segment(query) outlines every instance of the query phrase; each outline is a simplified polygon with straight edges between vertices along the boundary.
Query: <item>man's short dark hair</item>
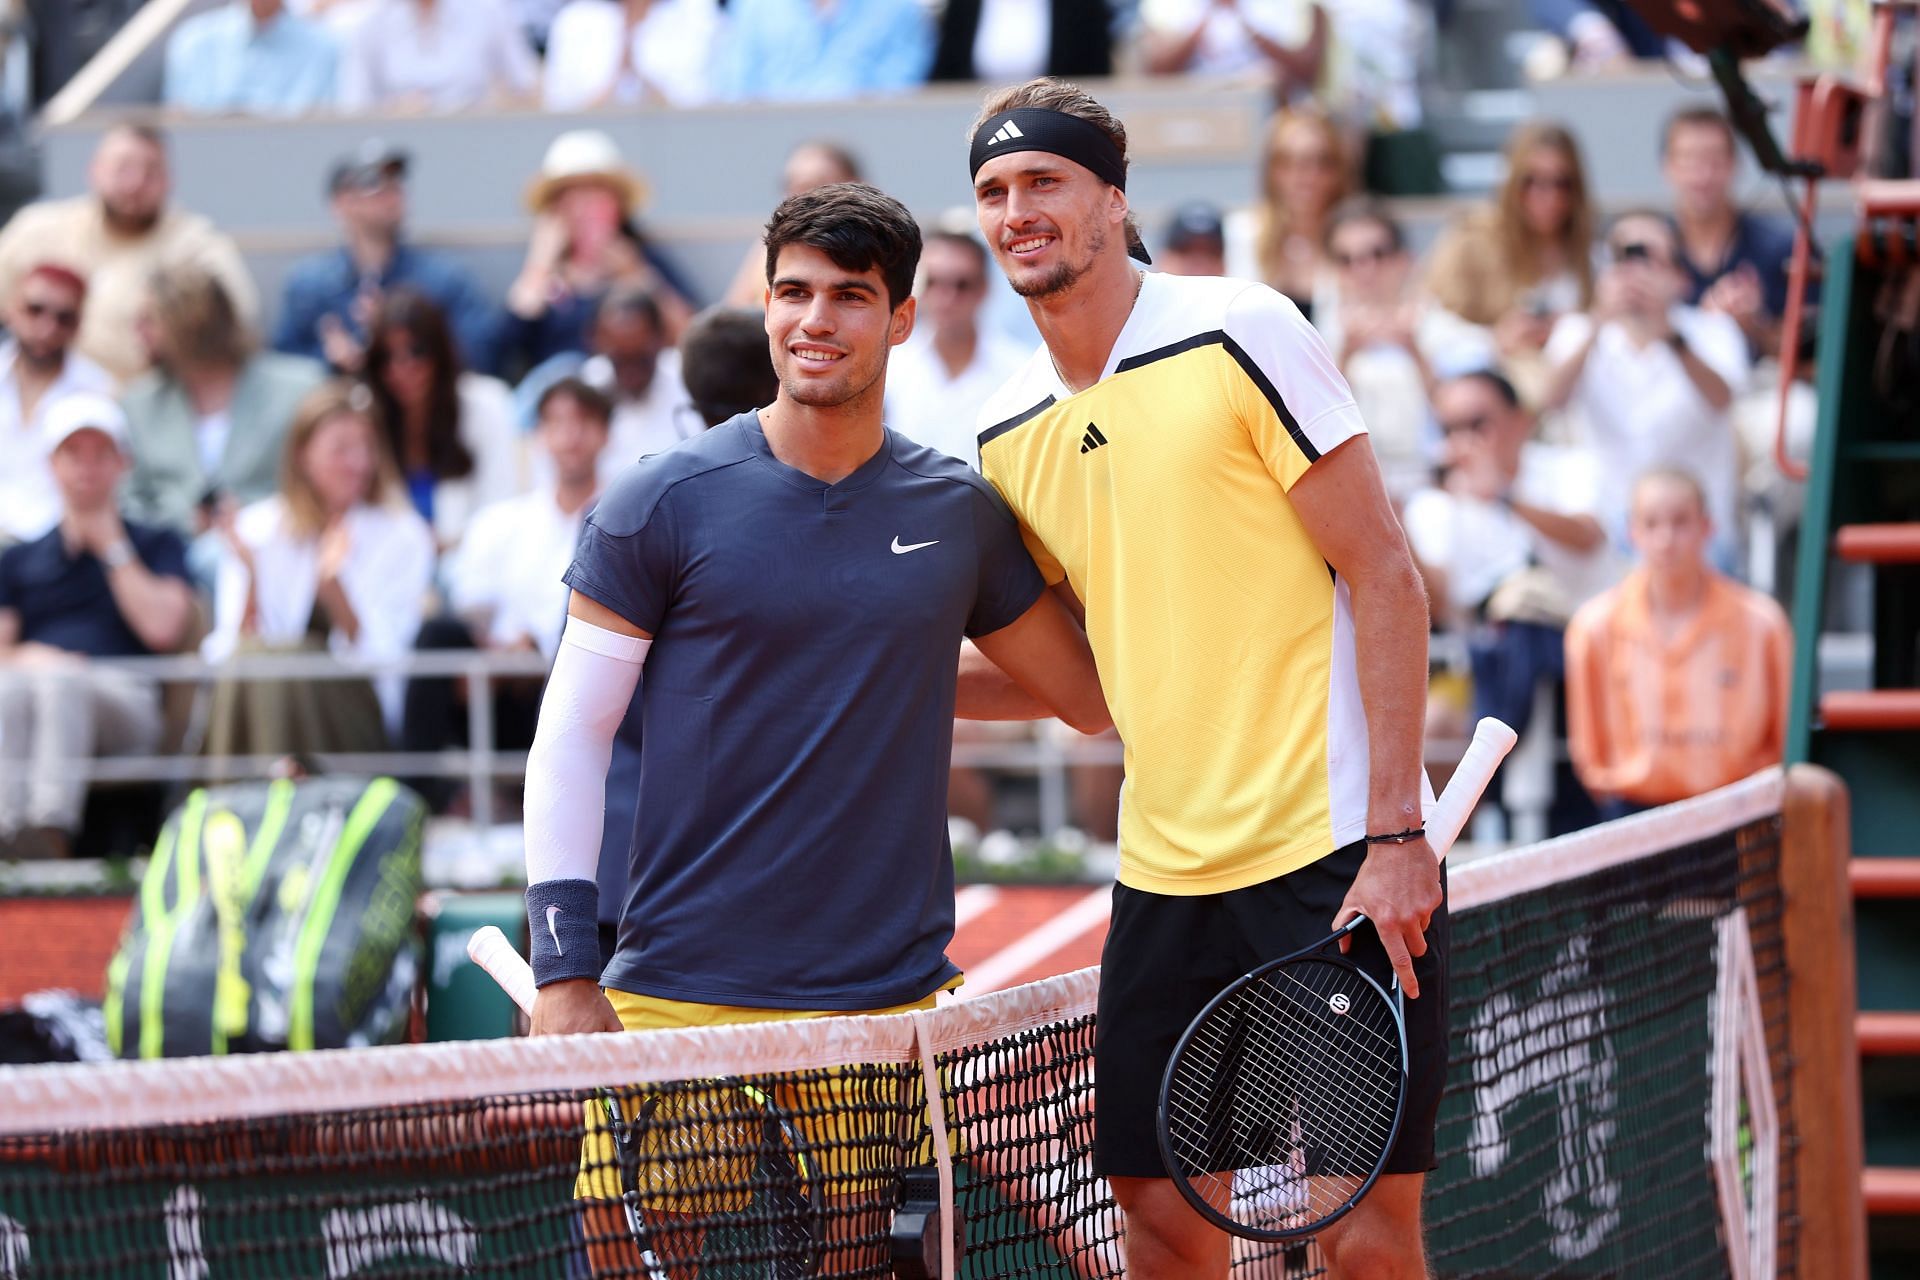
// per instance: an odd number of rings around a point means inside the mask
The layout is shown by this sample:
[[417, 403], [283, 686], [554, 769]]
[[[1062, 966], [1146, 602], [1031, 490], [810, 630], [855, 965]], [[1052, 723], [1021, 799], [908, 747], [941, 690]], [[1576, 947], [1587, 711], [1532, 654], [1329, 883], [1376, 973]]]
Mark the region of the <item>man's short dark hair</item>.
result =
[[940, 228], [928, 232], [925, 237], [925, 244], [941, 243], [964, 248], [974, 257], [983, 275], [988, 271], [990, 260], [987, 249], [977, 236], [961, 231]]
[[639, 318], [648, 322], [656, 332], [664, 332], [665, 326], [663, 313], [658, 298], [648, 287], [637, 283], [627, 282], [612, 286], [595, 309], [595, 323], [617, 318]]
[[1522, 400], [1514, 384], [1503, 372], [1493, 366], [1482, 366], [1457, 373], [1442, 380], [1446, 382], [1476, 381], [1490, 388], [1506, 409], [1515, 410], [1522, 409]]
[[1363, 196], [1349, 199], [1337, 205], [1328, 218], [1324, 239], [1327, 246], [1331, 245], [1334, 235], [1345, 226], [1359, 224], [1378, 226], [1387, 234], [1392, 252], [1399, 253], [1406, 249], [1404, 230], [1398, 221], [1383, 203], [1376, 199]]
[[1737, 153], [1737, 138], [1731, 123], [1723, 112], [1711, 106], [1697, 105], [1679, 109], [1669, 116], [1662, 131], [1661, 153], [1663, 157], [1670, 151], [1675, 133], [1684, 127], [1702, 127], [1715, 129], [1722, 134], [1730, 151]]
[[572, 400], [578, 409], [604, 426], [610, 425], [614, 405], [607, 394], [580, 377], [566, 376], [555, 381], [542, 392], [537, 401], [536, 418], [544, 418], [550, 402], [563, 397]]
[[712, 307], [695, 316], [683, 334], [680, 346], [683, 384], [706, 425], [712, 427], [737, 415], [773, 403], [780, 389], [761, 312], [742, 308]]
[[910, 297], [922, 243], [919, 226], [901, 202], [865, 183], [840, 183], [788, 198], [777, 207], [766, 227], [766, 273], [769, 284], [773, 281], [780, 251], [793, 243], [820, 250], [839, 267], [855, 273], [878, 269], [887, 290], [889, 308], [897, 308]]

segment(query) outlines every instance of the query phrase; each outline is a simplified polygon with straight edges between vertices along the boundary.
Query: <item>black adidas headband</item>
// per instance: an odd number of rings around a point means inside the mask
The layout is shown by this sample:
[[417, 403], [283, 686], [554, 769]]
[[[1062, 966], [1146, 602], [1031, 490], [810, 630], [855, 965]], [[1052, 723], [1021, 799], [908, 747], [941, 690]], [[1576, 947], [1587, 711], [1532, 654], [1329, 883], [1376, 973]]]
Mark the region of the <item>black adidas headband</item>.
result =
[[[1079, 117], [1045, 108], [1023, 107], [993, 115], [976, 130], [970, 151], [970, 177], [976, 177], [983, 164], [998, 155], [1032, 151], [1056, 155], [1082, 165], [1097, 177], [1124, 192], [1126, 188], [1126, 167], [1122, 153], [1103, 129]], [[1151, 263], [1151, 258], [1129, 226], [1129, 254], [1143, 263]]]

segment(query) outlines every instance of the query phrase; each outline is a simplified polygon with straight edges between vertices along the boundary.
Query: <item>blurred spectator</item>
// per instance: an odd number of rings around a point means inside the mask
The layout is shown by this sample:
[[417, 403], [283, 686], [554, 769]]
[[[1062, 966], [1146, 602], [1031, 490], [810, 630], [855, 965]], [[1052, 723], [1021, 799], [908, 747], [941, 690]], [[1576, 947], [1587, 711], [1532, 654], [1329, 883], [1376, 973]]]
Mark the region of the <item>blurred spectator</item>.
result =
[[1781, 762], [1789, 711], [1793, 638], [1786, 614], [1772, 599], [1715, 573], [1705, 554], [1713, 529], [1700, 484], [1689, 471], [1660, 467], [1641, 476], [1632, 494], [1631, 538], [1642, 562], [1623, 582], [1579, 610], [1566, 633], [1569, 748], [1579, 777], [1609, 818], [1703, 793]]
[[586, 350], [599, 301], [615, 284], [632, 283], [648, 288], [660, 306], [669, 338], [675, 338], [692, 311], [689, 292], [675, 269], [641, 232], [634, 218], [648, 191], [644, 179], [625, 164], [613, 139], [596, 129], [561, 133], [549, 147], [526, 199], [535, 217], [526, 258], [509, 291], [500, 368], [527, 370], [560, 353]]
[[286, 11], [284, 0], [231, 0], [228, 4], [184, 20], [173, 32], [166, 44], [163, 100], [167, 106], [200, 114], [241, 113], [268, 116], [296, 115], [334, 105], [339, 52], [335, 37], [320, 25]]
[[695, 105], [709, 98], [713, 49], [724, 19], [714, 0], [572, 0], [553, 18], [543, 74], [542, 104], [547, 110], [568, 112], [644, 104]]
[[[1470, 367], [1467, 356], [1445, 359], [1450, 336], [1438, 313], [1412, 296], [1410, 287], [1413, 265], [1400, 225], [1380, 204], [1362, 198], [1340, 205], [1329, 222], [1326, 244], [1335, 282], [1316, 310], [1315, 325], [1334, 354], [1368, 425], [1369, 438], [1391, 495], [1402, 499], [1428, 478], [1434, 440], [1429, 398], [1436, 364], [1454, 368]], [[1475, 352], [1484, 366], [1491, 350]]]
[[357, 26], [344, 52], [339, 77], [339, 107], [348, 112], [414, 112], [451, 113], [485, 105], [510, 105], [531, 101], [538, 90], [539, 66], [524, 32], [503, 0], [384, 0]]
[[197, 264], [217, 276], [242, 319], [250, 323], [257, 313], [257, 293], [235, 244], [203, 217], [168, 206], [170, 179], [163, 137], [157, 130], [142, 124], [116, 124], [105, 133], [89, 164], [89, 195], [35, 203], [19, 211], [0, 233], [0, 296], [10, 296], [20, 277], [33, 266], [49, 260], [71, 266], [89, 279], [89, 297], [76, 348], [124, 382], [146, 369], [150, 357], [136, 327], [153, 272], [164, 266]]
[[188, 534], [203, 531], [216, 508], [250, 502], [273, 492], [279, 475], [283, 439], [297, 404], [325, 376], [321, 365], [303, 358], [259, 350], [219, 278], [190, 264], [156, 272], [140, 327], [155, 367], [126, 392], [132, 466], [125, 497], [134, 516]]
[[919, 301], [914, 334], [891, 355], [886, 372], [886, 425], [913, 440], [978, 467], [976, 417], [984, 402], [1033, 352], [979, 324], [989, 280], [987, 251], [974, 235], [937, 229], [926, 236], [920, 261]]
[[1597, 281], [1592, 313], [1566, 315], [1556, 326], [1546, 351], [1550, 367], [1545, 403], [1552, 408], [1567, 407], [1599, 465], [1601, 484], [1598, 511], [1611, 536], [1624, 544], [1632, 478], [1654, 467], [1686, 465], [1700, 478], [1717, 535], [1715, 557], [1724, 567], [1733, 564], [1738, 479], [1736, 439], [1728, 410], [1749, 376], [1746, 343], [1732, 318], [1681, 304], [1687, 278], [1676, 263], [1677, 243], [1670, 223], [1658, 213], [1636, 212], [1616, 218], [1607, 235], [1608, 262]]
[[1326, 10], [1313, 0], [1141, 0], [1140, 13], [1142, 56], [1151, 73], [1270, 77], [1276, 82], [1278, 99], [1284, 102], [1310, 93], [1320, 85], [1327, 63], [1331, 28]]
[[1727, 315], [1739, 323], [1753, 352], [1766, 356], [1778, 352], [1780, 322], [1786, 306], [1789, 262], [1793, 251], [1794, 231], [1786, 222], [1739, 209], [1732, 196], [1738, 168], [1737, 138], [1725, 116], [1711, 107], [1691, 107], [1675, 113], [1665, 126], [1662, 170], [1674, 197], [1674, 219], [1679, 235], [1679, 264], [1687, 277], [1684, 302]]
[[500, 311], [460, 265], [451, 258], [405, 243], [407, 153], [380, 140], [370, 139], [334, 165], [328, 182], [332, 212], [344, 235], [342, 247], [301, 261], [289, 273], [273, 345], [280, 350], [325, 361], [340, 373], [358, 374], [362, 367], [367, 327], [387, 290], [405, 287], [429, 297], [446, 312], [457, 336], [460, 356], [467, 367], [490, 370]]
[[[783, 200], [834, 183], [864, 181], [864, 175], [856, 157], [838, 143], [822, 140], [802, 142], [790, 152], [782, 170], [780, 196]], [[763, 309], [767, 285], [766, 257], [763, 238], [755, 237], [723, 298], [723, 305]]]
[[1224, 223], [1220, 210], [1210, 203], [1197, 201], [1184, 204], [1174, 213], [1155, 258], [1155, 265], [1166, 274], [1188, 276], [1223, 276], [1227, 274]]
[[112, 394], [114, 381], [101, 367], [70, 349], [80, 323], [86, 295], [85, 279], [62, 266], [41, 262], [19, 279], [3, 314], [10, 336], [0, 348], [0, 543], [38, 538], [58, 523], [61, 512], [59, 496], [48, 467], [42, 427], [47, 408], [65, 396], [82, 391]]
[[475, 511], [523, 492], [519, 434], [514, 423], [511, 393], [498, 379], [462, 371], [445, 314], [429, 298], [401, 288], [386, 295], [374, 317], [366, 356], [366, 380], [375, 397], [389, 450], [414, 508], [431, 526], [442, 549], [459, 543]]
[[509, 5], [534, 49], [544, 52], [547, 47], [553, 22], [568, 0], [509, 0]]
[[[434, 562], [433, 533], [410, 506], [377, 422], [378, 409], [364, 387], [332, 381], [315, 389], [300, 405], [288, 436], [279, 491], [228, 520], [214, 599], [214, 627], [201, 649], [211, 662], [248, 650], [309, 650], [362, 659], [392, 658], [407, 653], [419, 629]], [[215, 687], [209, 719], [208, 753], [217, 756], [383, 750], [391, 727], [398, 728], [403, 681], [384, 675], [372, 683], [362, 680], [220, 681]]]
[[1110, 0], [949, 0], [942, 10], [930, 81], [977, 81], [1016, 83], [1044, 75], [1067, 78], [1103, 77], [1112, 74], [1114, 16]]
[[1311, 320], [1317, 293], [1331, 284], [1323, 249], [1329, 215], [1350, 191], [1353, 168], [1342, 132], [1323, 112], [1304, 108], [1278, 111], [1268, 124], [1262, 153], [1261, 200], [1252, 215], [1249, 257], [1245, 221], [1237, 218], [1229, 228], [1229, 274], [1260, 280], [1290, 297]]
[[79, 825], [86, 786], [69, 768], [70, 760], [154, 750], [163, 727], [158, 686], [150, 679], [93, 666], [86, 660], [174, 651], [186, 641], [196, 607], [186, 577], [184, 545], [171, 531], [124, 521], [114, 502], [117, 485], [126, 471], [124, 418], [111, 398], [81, 391], [49, 405], [41, 438], [64, 512], [56, 529], [0, 553], [0, 845], [11, 842], [10, 856], [64, 856]]
[[1506, 148], [1506, 177], [1494, 203], [1471, 212], [1445, 231], [1431, 252], [1425, 286], [1439, 305], [1469, 323], [1490, 327], [1504, 362], [1526, 359], [1542, 350], [1559, 316], [1584, 309], [1592, 302], [1594, 217], [1581, 158], [1573, 135], [1559, 125], [1535, 121], [1515, 129]]
[[681, 343], [681, 367], [689, 397], [704, 426], [709, 428], [730, 418], [771, 404], [778, 394], [778, 379], [772, 366], [763, 313], [756, 310], [715, 307], [699, 313], [689, 325]]
[[375, 11], [382, 0], [287, 0], [287, 8], [294, 13], [324, 25], [334, 37], [340, 49], [344, 50], [361, 23]]
[[[449, 613], [426, 621], [414, 643], [417, 650], [537, 651], [552, 659], [566, 618], [569, 589], [563, 579], [598, 487], [597, 461], [606, 448], [611, 405], [597, 390], [576, 378], [564, 378], [550, 386], [540, 400], [534, 439], [553, 480], [538, 490], [490, 504], [475, 514], [465, 539], [446, 565]], [[448, 678], [415, 678], [407, 685], [401, 749], [420, 753], [468, 743], [464, 684]], [[495, 748], [526, 749], [533, 741], [543, 681], [523, 678], [491, 681]], [[443, 806], [452, 788], [437, 778], [422, 789]]]
[[1528, 9], [1536, 27], [1559, 37], [1566, 45], [1567, 64], [1578, 70], [1593, 70], [1612, 66], [1637, 58], [1655, 59], [1664, 56], [1666, 43], [1625, 0], [1529, 0]]
[[[611, 434], [601, 456], [600, 476], [604, 485], [637, 459], [655, 453], [703, 430], [681, 380], [681, 357], [667, 342], [663, 314], [652, 294], [642, 286], [624, 283], [608, 292], [597, 308], [590, 345], [592, 354], [560, 353], [530, 372], [516, 391], [516, 418], [525, 426], [537, 425], [537, 407], [551, 386], [564, 377], [577, 376], [611, 400]], [[536, 456], [534, 470], [541, 483], [546, 483], [541, 460]]]
[[720, 99], [788, 101], [845, 99], [907, 91], [926, 81], [933, 52], [932, 24], [926, 8], [915, 0], [731, 0], [729, 29], [717, 55], [715, 93]]

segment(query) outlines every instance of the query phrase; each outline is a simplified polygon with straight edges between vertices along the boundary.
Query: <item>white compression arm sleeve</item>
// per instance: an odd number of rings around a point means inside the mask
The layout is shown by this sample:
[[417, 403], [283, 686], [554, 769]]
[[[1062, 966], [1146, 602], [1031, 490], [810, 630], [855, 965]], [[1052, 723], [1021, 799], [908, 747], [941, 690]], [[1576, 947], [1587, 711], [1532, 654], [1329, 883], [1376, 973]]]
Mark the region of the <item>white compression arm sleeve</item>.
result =
[[606, 779], [614, 737], [631, 701], [651, 640], [614, 633], [571, 616], [567, 622], [543, 697], [535, 739], [528, 758], [524, 808], [525, 851], [529, 886], [556, 880], [595, 881], [602, 838]]

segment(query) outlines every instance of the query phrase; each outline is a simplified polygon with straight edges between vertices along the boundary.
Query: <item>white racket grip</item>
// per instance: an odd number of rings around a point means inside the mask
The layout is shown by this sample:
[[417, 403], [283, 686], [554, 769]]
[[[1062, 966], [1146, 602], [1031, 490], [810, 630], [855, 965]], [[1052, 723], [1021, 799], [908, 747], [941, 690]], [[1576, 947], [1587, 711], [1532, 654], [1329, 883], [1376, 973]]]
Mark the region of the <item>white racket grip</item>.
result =
[[468, 941], [467, 952], [472, 961], [490, 975], [524, 1013], [531, 1017], [536, 994], [533, 970], [498, 927], [488, 924], [476, 931]]
[[1516, 731], [1497, 719], [1486, 716], [1478, 722], [1473, 737], [1443, 792], [1425, 821], [1428, 844], [1438, 858], [1444, 860], [1500, 764], [1517, 740]]

